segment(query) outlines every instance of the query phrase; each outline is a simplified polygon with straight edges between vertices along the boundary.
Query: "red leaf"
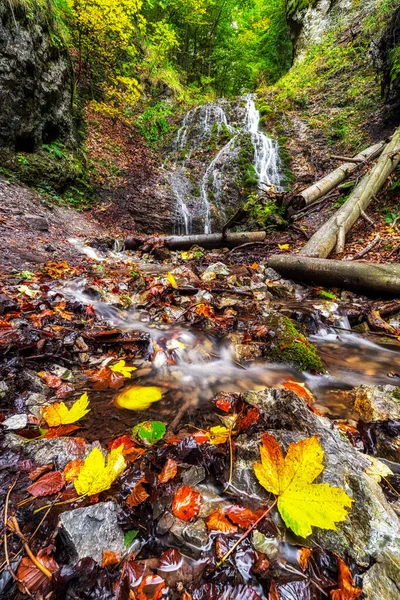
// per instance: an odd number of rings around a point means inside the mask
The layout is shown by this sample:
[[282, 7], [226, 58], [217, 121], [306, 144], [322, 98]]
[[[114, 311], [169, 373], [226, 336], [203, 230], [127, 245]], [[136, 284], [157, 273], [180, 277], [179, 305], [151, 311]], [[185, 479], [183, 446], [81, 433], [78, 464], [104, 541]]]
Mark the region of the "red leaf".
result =
[[183, 485], [175, 492], [172, 504], [172, 511], [175, 516], [187, 522], [199, 513], [201, 502], [201, 495], [193, 490], [192, 488], [186, 485]]
[[226, 394], [220, 394], [216, 402], [217, 409], [218, 408], [224, 412], [228, 413], [231, 412], [232, 408], [232, 397]]
[[56, 394], [57, 398], [64, 399], [69, 397], [73, 394], [74, 390], [74, 388], [71, 384], [67, 383], [64, 383], [57, 389]]
[[260, 508], [255, 514], [248, 508], [237, 505], [233, 505], [227, 509], [225, 513], [233, 523], [245, 529], [249, 527], [262, 515], [264, 511]]
[[149, 495], [143, 486], [141, 482], [137, 483], [128, 497], [126, 501], [127, 505], [132, 508], [138, 506], [147, 499]]
[[[17, 577], [26, 587], [31, 592], [40, 592], [41, 595], [46, 596], [51, 590], [51, 580], [27, 557], [23, 557], [19, 565], [17, 572]], [[54, 559], [46, 554], [46, 550], [44, 549], [37, 554], [37, 560], [52, 573], [58, 570], [58, 565]], [[18, 585], [19, 590], [24, 594], [25, 590], [23, 585], [19, 584]]]
[[251, 408], [247, 411], [244, 411], [238, 418], [235, 427], [238, 431], [242, 431], [247, 430], [250, 426], [258, 421], [260, 417], [260, 411], [256, 408]]
[[125, 571], [128, 577], [129, 583], [131, 587], [135, 587], [139, 585], [142, 581], [144, 572], [146, 568], [144, 564], [136, 562], [130, 561], [125, 562]]
[[350, 570], [344, 562], [340, 557], [336, 555], [337, 556], [339, 572], [339, 589], [330, 592], [331, 596], [331, 600], [355, 600], [359, 598], [362, 592], [361, 589], [354, 586], [354, 582]]
[[51, 463], [46, 465], [40, 466], [32, 470], [28, 475], [29, 479], [33, 480], [34, 481], [40, 477], [40, 476], [49, 471], [53, 468], [53, 464]]
[[176, 461], [173, 459], [169, 458], [164, 465], [162, 471], [158, 476], [158, 478], [161, 483], [165, 483], [172, 479], [176, 476], [177, 472], [178, 465]]
[[163, 553], [160, 557], [160, 563], [159, 570], [166, 572], [172, 572], [177, 570], [181, 567], [183, 562], [183, 558], [181, 554], [175, 549], [169, 549]]
[[44, 381], [48, 387], [53, 388], [57, 388], [61, 386], [62, 382], [61, 378], [57, 376], [45, 371], [38, 374]]
[[48, 439], [50, 438], [63, 437], [81, 428], [81, 426], [73, 424], [68, 424], [66, 425], [61, 425], [58, 427], [54, 428], [50, 428], [47, 432], [44, 437]]
[[63, 473], [57, 471], [48, 473], [43, 476], [27, 488], [27, 491], [34, 496], [37, 497], [45, 496], [59, 492], [65, 485], [65, 481]]
[[135, 447], [135, 445], [133, 441], [129, 436], [125, 435], [123, 435], [110, 442], [108, 446], [108, 450], [110, 453], [110, 451], [119, 447], [124, 444], [124, 453], [130, 449], [130, 448]]
[[135, 600], [160, 600], [163, 595], [163, 590], [166, 585], [164, 580], [158, 575], [148, 575], [144, 577], [135, 594]]

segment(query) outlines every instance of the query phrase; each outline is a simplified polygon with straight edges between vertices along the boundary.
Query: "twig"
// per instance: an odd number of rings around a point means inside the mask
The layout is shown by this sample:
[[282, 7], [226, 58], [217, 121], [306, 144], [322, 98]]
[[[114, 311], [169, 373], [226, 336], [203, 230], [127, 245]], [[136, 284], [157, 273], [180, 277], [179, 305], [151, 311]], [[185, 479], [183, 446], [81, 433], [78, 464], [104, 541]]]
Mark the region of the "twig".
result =
[[13, 530], [20, 538], [26, 552], [28, 556], [34, 564], [44, 575], [50, 579], [52, 579], [52, 574], [35, 556], [31, 550], [25, 538], [20, 529], [16, 518], [14, 516], [10, 519], [14, 529]]
[[375, 221], [364, 212], [366, 211], [361, 210], [360, 213], [363, 218], [370, 224], [373, 226], [375, 226]]
[[18, 476], [10, 487], [7, 493], [5, 501], [4, 514], [4, 549], [6, 562], [8, 570], [11, 575], [15, 581], [20, 582], [12, 569], [10, 563], [8, 551], [7, 526], [8, 516], [8, 508], [9, 500], [11, 493], [17, 482]]
[[372, 250], [381, 240], [380, 235], [379, 233], [374, 239], [374, 240], [369, 243], [365, 248], [360, 251], [355, 255], [352, 257], [348, 259], [350, 260], [356, 260], [362, 257]]
[[217, 564], [215, 568], [219, 568], [234, 551], [241, 542], [248, 537], [248, 536], [255, 527], [269, 514], [278, 502], [278, 497], [276, 497], [273, 503], [246, 531], [225, 555], [221, 559]]

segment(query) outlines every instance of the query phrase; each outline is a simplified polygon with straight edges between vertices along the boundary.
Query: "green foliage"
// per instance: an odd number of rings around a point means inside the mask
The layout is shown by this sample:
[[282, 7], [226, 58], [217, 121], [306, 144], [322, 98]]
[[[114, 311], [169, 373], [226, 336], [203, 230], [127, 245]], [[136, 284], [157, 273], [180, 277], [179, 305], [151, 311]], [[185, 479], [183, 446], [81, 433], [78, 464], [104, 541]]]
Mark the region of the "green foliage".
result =
[[172, 106], [163, 102], [159, 102], [152, 106], [148, 106], [135, 121], [135, 125], [140, 132], [149, 143], [151, 145], [155, 147], [162, 145], [165, 139], [166, 135], [170, 132], [172, 128], [167, 118], [175, 111]]
[[281, 224], [284, 222], [282, 214], [282, 209], [276, 205], [273, 201], [260, 198], [257, 193], [252, 193], [244, 206], [244, 208], [249, 215], [249, 219], [258, 227], [262, 229], [267, 226]]
[[399, 207], [400, 206], [396, 205], [391, 209], [386, 209], [384, 215], [384, 219], [387, 224], [391, 225], [398, 222], [400, 219], [400, 214]]

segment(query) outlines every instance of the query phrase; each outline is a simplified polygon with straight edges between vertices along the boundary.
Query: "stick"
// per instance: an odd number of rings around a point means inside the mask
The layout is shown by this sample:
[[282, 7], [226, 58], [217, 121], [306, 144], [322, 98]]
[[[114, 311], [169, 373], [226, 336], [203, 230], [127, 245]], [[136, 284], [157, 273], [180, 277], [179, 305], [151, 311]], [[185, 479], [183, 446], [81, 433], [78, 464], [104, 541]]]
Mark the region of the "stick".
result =
[[25, 550], [28, 556], [35, 565], [44, 575], [50, 579], [52, 579], [52, 574], [35, 556], [29, 547], [27, 542], [19, 527], [19, 525], [15, 516], [11, 517], [11, 522], [14, 528], [14, 532], [19, 536], [21, 540]]
[[365, 248], [360, 251], [355, 255], [352, 257], [348, 259], [350, 260], [356, 260], [364, 256], [369, 252], [379, 243], [381, 239], [379, 233], [374, 239], [374, 240], [369, 243]]

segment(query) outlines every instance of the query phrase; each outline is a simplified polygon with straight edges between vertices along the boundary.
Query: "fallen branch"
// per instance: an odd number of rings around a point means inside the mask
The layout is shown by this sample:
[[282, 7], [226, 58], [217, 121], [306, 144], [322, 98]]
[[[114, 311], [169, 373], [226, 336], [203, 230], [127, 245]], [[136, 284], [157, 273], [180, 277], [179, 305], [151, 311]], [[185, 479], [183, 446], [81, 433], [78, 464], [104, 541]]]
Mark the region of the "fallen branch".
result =
[[331, 159], [345, 162], [358, 163], [366, 162], [361, 158], [353, 157], [349, 157], [338, 155], [331, 155]]
[[349, 174], [355, 170], [359, 165], [373, 160], [379, 156], [385, 147], [385, 142], [380, 142], [364, 150], [348, 161], [311, 186], [294, 196], [290, 204], [294, 210], [299, 210], [319, 199], [335, 188], [347, 178]]
[[305, 281], [315, 285], [327, 285], [331, 287], [339, 287], [345, 289], [352, 289], [369, 293], [374, 292], [400, 295], [400, 264], [376, 264], [352, 261], [340, 261], [289, 255], [273, 255], [268, 260], [268, 265], [285, 277], [300, 281]]
[[299, 254], [306, 256], [324, 258], [328, 257], [336, 245], [336, 253], [343, 252], [347, 233], [362, 214], [390, 175], [395, 169], [400, 161], [400, 128], [398, 128], [393, 136], [391, 141], [385, 148], [376, 164], [370, 172], [364, 176], [343, 205], [312, 237], [302, 249]]
[[351, 258], [348, 260], [357, 260], [361, 258], [371, 251], [381, 240], [379, 233], [367, 246], [356, 254]]
[[194, 244], [206, 249], [212, 249], [222, 247], [232, 248], [247, 243], [264, 242], [267, 235], [265, 231], [258, 231], [256, 232], [247, 232], [231, 233], [224, 235], [221, 233], [190, 235], [186, 236], [153, 236], [146, 239], [141, 239], [133, 237], [125, 239], [125, 248], [129, 250], [136, 250], [140, 245], [151, 244], [151, 245], [162, 244], [172, 250], [189, 250]]

